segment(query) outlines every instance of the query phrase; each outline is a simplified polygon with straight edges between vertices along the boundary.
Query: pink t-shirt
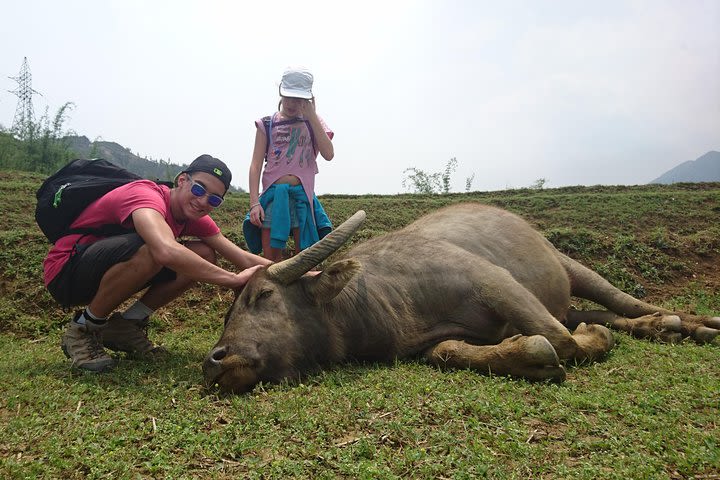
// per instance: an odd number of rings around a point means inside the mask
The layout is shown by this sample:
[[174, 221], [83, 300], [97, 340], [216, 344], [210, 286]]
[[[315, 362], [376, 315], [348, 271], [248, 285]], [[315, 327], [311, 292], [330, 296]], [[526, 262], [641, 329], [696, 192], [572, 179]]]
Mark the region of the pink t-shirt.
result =
[[[263, 192], [267, 189], [281, 177], [288, 174], [296, 176], [302, 184], [310, 204], [313, 205], [314, 184], [315, 176], [318, 172], [316, 159], [319, 152], [315, 150], [307, 124], [301, 119], [292, 123], [277, 125], [282, 122], [280, 114], [276, 112], [273, 116], [270, 147], [262, 175]], [[320, 117], [321, 123], [329, 138], [333, 138], [334, 134]], [[265, 128], [261, 118], [255, 122], [257, 128], [265, 134]]]
[[[95, 228], [105, 225], [121, 225], [127, 228], [134, 228], [131, 216], [132, 212], [141, 208], [151, 208], [162, 214], [173, 233], [177, 237], [181, 236], [210, 237], [218, 234], [220, 230], [216, 224], [209, 216], [205, 216], [195, 221], [180, 223], [175, 220], [170, 209], [170, 191], [169, 187], [145, 180], [138, 180], [122, 186], [113, 190], [92, 203], [82, 212], [72, 224], [70, 228]], [[103, 237], [75, 234], [62, 237], [53, 245], [44, 261], [44, 278], [46, 287], [61, 270], [70, 257], [75, 244], [80, 239], [80, 244], [92, 243]]]

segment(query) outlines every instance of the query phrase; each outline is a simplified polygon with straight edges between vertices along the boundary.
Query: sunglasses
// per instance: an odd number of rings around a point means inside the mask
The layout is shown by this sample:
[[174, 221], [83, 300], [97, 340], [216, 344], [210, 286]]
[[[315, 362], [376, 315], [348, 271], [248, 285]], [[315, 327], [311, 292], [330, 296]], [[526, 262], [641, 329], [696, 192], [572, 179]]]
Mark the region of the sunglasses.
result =
[[224, 199], [223, 197], [212, 193], [208, 193], [206, 189], [202, 184], [195, 182], [191, 176], [187, 175], [191, 182], [191, 186], [190, 191], [194, 196], [199, 197], [207, 196], [207, 200], [209, 205], [214, 208], [219, 207], [223, 203]]

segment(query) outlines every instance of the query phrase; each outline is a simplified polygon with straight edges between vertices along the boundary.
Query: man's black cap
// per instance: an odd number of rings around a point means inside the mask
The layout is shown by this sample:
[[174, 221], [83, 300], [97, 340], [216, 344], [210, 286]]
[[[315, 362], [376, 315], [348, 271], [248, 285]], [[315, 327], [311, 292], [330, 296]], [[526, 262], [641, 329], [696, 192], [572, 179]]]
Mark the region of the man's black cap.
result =
[[203, 154], [198, 157], [191, 163], [189, 167], [181, 172], [182, 173], [204, 172], [213, 175], [223, 182], [226, 192], [229, 188], [232, 180], [232, 175], [226, 164], [220, 160], [208, 154]]

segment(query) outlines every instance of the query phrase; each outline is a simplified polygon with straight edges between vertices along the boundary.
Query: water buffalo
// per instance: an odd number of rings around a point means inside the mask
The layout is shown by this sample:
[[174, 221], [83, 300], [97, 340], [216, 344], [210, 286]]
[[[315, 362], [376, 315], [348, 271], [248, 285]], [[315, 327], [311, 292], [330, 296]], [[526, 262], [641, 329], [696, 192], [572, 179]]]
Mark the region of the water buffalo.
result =
[[[386, 361], [421, 355], [438, 366], [466, 368], [535, 380], [563, 381], [566, 373], [560, 361], [584, 361], [600, 358], [614, 346], [613, 336], [605, 325], [641, 336], [670, 341], [689, 336], [699, 342], [711, 342], [720, 331], [720, 319], [671, 312], [636, 299], [618, 290], [597, 274], [556, 250], [545, 238], [517, 215], [487, 205], [468, 203], [447, 207], [425, 216], [397, 232], [374, 238], [352, 248], [344, 258], [329, 265], [318, 275], [304, 275], [343, 245], [366, 217], [361, 210], [323, 240], [294, 257], [257, 272], [237, 297], [226, 315], [224, 333], [202, 364], [206, 383], [230, 392], [249, 392], [257, 383], [295, 380], [333, 364], [349, 360]], [[571, 296], [586, 298], [608, 309], [597, 311], [571, 310]]]

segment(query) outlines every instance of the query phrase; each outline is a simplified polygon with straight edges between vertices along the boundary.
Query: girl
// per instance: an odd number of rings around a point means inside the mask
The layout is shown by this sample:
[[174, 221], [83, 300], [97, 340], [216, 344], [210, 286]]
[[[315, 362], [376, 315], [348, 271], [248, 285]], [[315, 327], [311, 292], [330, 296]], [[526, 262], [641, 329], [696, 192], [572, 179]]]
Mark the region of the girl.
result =
[[[297, 251], [304, 249], [316, 242], [330, 231], [332, 226], [314, 193], [314, 180], [318, 171], [316, 160], [318, 153], [328, 162], [335, 156], [332, 140], [334, 134], [317, 114], [315, 99], [312, 93], [313, 76], [306, 68], [287, 69], [283, 74], [279, 90], [280, 96], [279, 111], [255, 122], [256, 130], [255, 144], [249, 171], [250, 204], [249, 211], [243, 223], [243, 230], [248, 247], [254, 253], [262, 252], [265, 257], [275, 262], [282, 260], [282, 251], [292, 231]], [[259, 195], [261, 172], [263, 193]]]

